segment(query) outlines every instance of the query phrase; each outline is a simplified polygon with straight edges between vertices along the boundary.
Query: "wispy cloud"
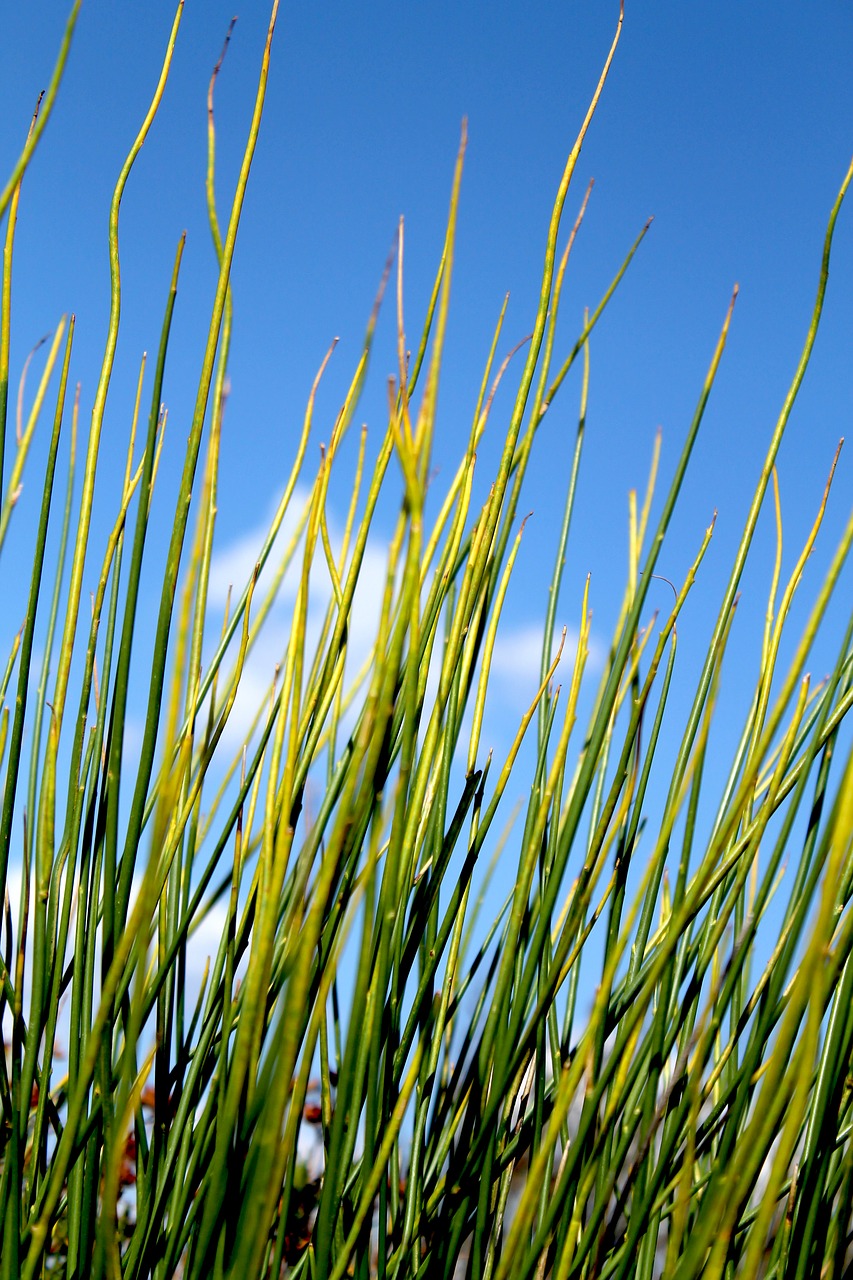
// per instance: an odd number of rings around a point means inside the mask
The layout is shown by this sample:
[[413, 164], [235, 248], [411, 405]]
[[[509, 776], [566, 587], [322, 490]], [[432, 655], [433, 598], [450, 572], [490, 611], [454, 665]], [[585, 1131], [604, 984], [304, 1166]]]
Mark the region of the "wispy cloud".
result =
[[[493, 653], [490, 675], [490, 732], [511, 738], [517, 727], [517, 718], [527, 708], [539, 685], [543, 637], [543, 626], [527, 619], [509, 616], [502, 619]], [[237, 698], [225, 733], [226, 744], [235, 750], [246, 739], [258, 708], [267, 700], [275, 672], [286, 652], [302, 561], [301, 544], [282, 582], [264, 628], [246, 664]], [[387, 574], [388, 544], [378, 533], [368, 536], [348, 628], [346, 680], [351, 681], [369, 657], [375, 643]], [[212, 610], [220, 611], [231, 588], [236, 597], [251, 575], [269, 524], [263, 522], [221, 546], [212, 561], [209, 597]], [[305, 652], [313, 654], [332, 595], [332, 582], [319, 547], [310, 572]], [[308, 498], [307, 491], [296, 491], [269, 562], [256, 588], [255, 601], [259, 603], [274, 575], [274, 569], [298, 529], [299, 514]], [[570, 676], [576, 656], [578, 632], [569, 628], [556, 678], [564, 682]], [[343, 528], [332, 511], [328, 520], [331, 545], [339, 555]], [[586, 668], [591, 675], [602, 666], [601, 648], [592, 642]], [[427, 689], [427, 703], [437, 690], [437, 672], [434, 660]], [[554, 634], [551, 652], [555, 656], [562, 636], [559, 627]]]
[[[268, 617], [246, 663], [235, 704], [225, 732], [226, 742], [233, 746], [244, 741], [259, 706], [267, 700], [274, 676], [286, 653], [303, 562], [303, 544], [301, 539], [292, 560], [282, 579]], [[378, 536], [371, 536], [365, 548], [347, 632], [347, 679], [352, 679], [369, 656], [375, 642], [387, 572], [388, 545]], [[269, 520], [231, 540], [218, 550], [212, 561], [209, 591], [210, 609], [220, 611], [230, 592], [235, 599], [251, 576], [269, 525]], [[333, 593], [332, 582], [322, 552], [318, 546], [309, 575], [305, 652], [313, 657]], [[297, 490], [277, 536], [275, 546], [255, 589], [255, 613], [275, 579], [275, 572], [298, 530], [299, 514], [308, 498], [307, 492]], [[344, 533], [333, 514], [328, 519], [330, 541], [334, 555], [339, 557]], [[216, 632], [211, 618], [211, 636]]]

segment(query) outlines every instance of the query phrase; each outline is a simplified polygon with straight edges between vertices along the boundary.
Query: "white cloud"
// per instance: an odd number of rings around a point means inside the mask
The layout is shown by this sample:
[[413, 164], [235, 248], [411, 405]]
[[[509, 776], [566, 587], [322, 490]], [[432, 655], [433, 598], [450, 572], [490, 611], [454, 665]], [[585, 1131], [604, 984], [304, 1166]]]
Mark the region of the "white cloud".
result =
[[[532, 696], [540, 681], [543, 641], [543, 628], [535, 624], [523, 624], [518, 626], [509, 625], [499, 628], [492, 656], [491, 674], [503, 684], [505, 691], [507, 686], [514, 690], [520, 689]], [[577, 653], [578, 631], [569, 626], [555, 677], [557, 681], [565, 681], [573, 669]], [[589, 645], [589, 652], [586, 662], [586, 673], [594, 673], [601, 669], [602, 657], [600, 646], [593, 640]], [[554, 631], [551, 649], [551, 661], [557, 656], [563, 631], [559, 628]]]
[[[257, 559], [275, 515], [278, 502], [268, 509], [265, 517], [253, 527], [216, 550], [212, 559], [208, 590], [208, 602], [211, 607], [224, 606], [230, 590], [232, 602], [237, 599], [252, 575]], [[274, 546], [257, 589], [270, 581], [279, 557], [283, 556], [297, 531], [301, 515], [310, 495], [307, 489], [297, 484], [281, 523]], [[281, 595], [292, 599], [296, 589], [296, 578], [291, 572], [282, 585]]]
[[[247, 737], [259, 706], [268, 704], [273, 677], [286, 652], [298, 582], [302, 569], [302, 549], [300, 545], [281, 583], [276, 600], [244, 668], [241, 685], [224, 734], [223, 746], [232, 752], [239, 749]], [[500, 720], [510, 738], [517, 729], [517, 716], [524, 712], [539, 686], [543, 631], [541, 624], [507, 617], [501, 621], [492, 657], [490, 684], [493, 727], [500, 732]], [[388, 544], [380, 535], [370, 534], [366, 544], [348, 626], [345, 689], [349, 687], [372, 651], [376, 638], [387, 573]], [[213, 557], [209, 598], [212, 610], [219, 613], [231, 585], [235, 601], [251, 574], [268, 527], [268, 521], [225, 544]], [[333, 588], [319, 541], [310, 573], [305, 653], [307, 663], [314, 653]], [[294, 495], [265, 572], [256, 587], [253, 610], [256, 615], [267, 588], [274, 578], [274, 566], [292, 540], [309, 493], [299, 488]], [[577, 649], [577, 629], [569, 628], [556, 678], [564, 684], [571, 676]], [[427, 689], [427, 707], [436, 695], [441, 646], [439, 639], [433, 657]], [[332, 511], [328, 517], [330, 541], [336, 558], [340, 553], [342, 526]], [[602, 668], [601, 648], [592, 642], [587, 660], [587, 675]], [[562, 634], [556, 628], [551, 653], [556, 655]], [[211, 616], [211, 638], [217, 633], [218, 625]], [[346, 729], [354, 722], [354, 712], [342, 728]]]
[[[300, 575], [303, 570], [303, 545], [301, 541], [281, 582], [274, 603], [246, 663], [236, 699], [224, 735], [224, 744], [235, 750], [247, 737], [259, 706], [267, 703], [276, 668], [285, 658]], [[353, 680], [371, 652], [377, 631], [387, 572], [388, 544], [374, 535], [367, 540], [348, 626], [346, 680]], [[226, 544], [214, 557], [211, 566], [209, 598], [211, 609], [220, 612], [231, 587], [232, 601], [236, 601], [250, 577], [274, 512], [270, 512], [269, 520]], [[321, 545], [318, 541], [310, 573], [305, 647], [306, 663], [313, 657], [333, 591], [332, 584]], [[276, 568], [292, 541], [308, 492], [296, 489], [269, 559], [255, 589], [253, 611], [256, 615], [274, 579]], [[339, 558], [343, 531], [332, 514], [328, 520], [330, 542], [335, 556]], [[212, 616], [210, 623], [210, 637], [216, 636], [218, 623]]]

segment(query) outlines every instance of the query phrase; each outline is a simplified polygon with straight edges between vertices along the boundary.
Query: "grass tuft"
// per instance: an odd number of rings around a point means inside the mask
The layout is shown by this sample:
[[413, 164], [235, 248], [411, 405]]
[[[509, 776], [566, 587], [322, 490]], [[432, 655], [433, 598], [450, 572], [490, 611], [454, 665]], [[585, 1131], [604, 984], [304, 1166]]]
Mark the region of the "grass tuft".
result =
[[[845, 1276], [853, 1258], [853, 1015], [853, 761], [841, 732], [853, 701], [853, 615], [826, 680], [813, 686], [806, 667], [853, 541], [852, 517], [794, 635], [790, 612], [831, 497], [834, 461], [808, 537], [791, 565], [784, 555], [776, 457], [818, 336], [835, 228], [853, 165], [830, 213], [806, 341], [767, 451], [685, 718], [674, 708], [679, 621], [714, 534], [710, 524], [666, 615], [648, 616], [648, 597], [729, 335], [734, 289], [672, 478], [660, 488], [658, 438], [643, 504], [631, 497], [625, 596], [600, 675], [591, 670], [591, 584], [571, 581], [577, 630], [553, 643], [591, 392], [590, 338], [649, 227], [644, 227], [565, 357], [555, 339], [561, 295], [589, 191], [568, 234], [563, 220], [575, 168], [619, 43], [623, 16], [553, 201], [533, 331], [501, 360], [505, 306], [496, 326], [464, 452], [441, 492], [431, 472], [466, 138], [463, 127], [440, 266], [413, 357], [403, 315], [403, 227], [385, 273], [348, 391], [314, 470], [309, 455], [315, 399], [331, 350], [314, 379], [285, 490], [249, 577], [219, 620], [210, 605], [219, 458], [233, 318], [229, 276], [263, 108], [277, 6], [273, 4], [248, 136], [227, 217], [215, 206], [215, 65], [208, 98], [207, 208], [219, 272], [165, 556], [150, 535], [160, 459], [174, 459], [163, 396], [184, 245], [178, 241], [155, 362], [141, 362], [123, 473], [107, 476], [113, 520], [102, 541], [91, 532], [97, 465], [121, 322], [120, 203], [168, 80], [183, 9], [179, 4], [151, 104], [117, 181], [109, 214], [110, 317], [88, 434], [78, 442], [81, 391], [68, 394], [76, 320], [63, 318], [50, 338], [28, 414], [23, 364], [15, 432], [8, 422], [12, 265], [21, 186], [56, 97], [77, 19], [74, 4], [51, 81], [0, 200], [6, 219], [0, 322], [0, 549], [4, 546], [37, 430], [49, 438], [37, 518], [27, 533], [30, 574], [26, 617], [2, 673], [0, 863], [5, 905], [0, 940], [0, 1277], [246, 1277], [533, 1280]], [[523, 492], [538, 430], [577, 360], [582, 364], [578, 425], [545, 616], [540, 683], [510, 742], [490, 752], [482, 733], [505, 600], [523, 537]], [[707, 777], [719, 692], [732, 661], [732, 624], [760, 514], [772, 502], [778, 538], [755, 686], [718, 797]], [[385, 425], [374, 457], [362, 431], [353, 463], [342, 449], [361, 400], [381, 306], [397, 306]], [[233, 749], [235, 706], [285, 578], [294, 585], [289, 635], [244, 739]], [[380, 500], [400, 493], [366, 659], [352, 637]], [[515, 386], [498, 464], [482, 507], [473, 504], [475, 464], [499, 387]], [[203, 926], [219, 940], [197, 991], [188, 981], [188, 957]], [[330, 482], [342, 469], [353, 496], [341, 532], [329, 517]], [[492, 919], [481, 918], [497, 864], [512, 890]], [[161, 584], [156, 624], [149, 635], [139, 605], [144, 580]], [[507, 827], [497, 823], [502, 799], [522, 791], [527, 802]], [[323, 575], [331, 586], [319, 631], [308, 618]], [[142, 739], [131, 748], [130, 709], [145, 704]], [[587, 723], [577, 723], [596, 677]]]

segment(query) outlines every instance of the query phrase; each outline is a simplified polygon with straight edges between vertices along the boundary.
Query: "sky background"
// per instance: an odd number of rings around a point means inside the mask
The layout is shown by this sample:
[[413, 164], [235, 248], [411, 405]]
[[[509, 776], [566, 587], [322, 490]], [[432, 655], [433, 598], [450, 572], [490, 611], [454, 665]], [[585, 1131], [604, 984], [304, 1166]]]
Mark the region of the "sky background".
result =
[[[591, 572], [594, 643], [602, 653], [616, 617], [625, 578], [628, 489], [644, 487], [656, 428], [663, 428], [661, 493], [679, 454], [735, 281], [741, 285], [729, 342], [659, 573], [680, 582], [715, 508], [719, 514], [712, 547], [679, 630], [685, 707], [773, 426], [801, 350], [813, 304], [826, 219], [853, 152], [853, 3], [847, 0], [643, 4], [628, 0], [623, 37], [568, 198], [565, 223], [570, 226], [590, 177], [596, 183], [567, 277], [555, 357], [568, 350], [649, 215], [656, 220], [591, 342], [591, 385], [582, 481], [558, 621], [576, 623], [585, 576]], [[365, 326], [400, 214], [406, 226], [406, 314], [411, 335], [417, 335], [441, 250], [453, 167], [463, 116], [469, 132], [434, 461], [438, 484], [452, 475], [465, 444], [489, 344], [504, 295], [510, 294], [501, 355], [532, 328], [549, 214], [561, 172], [613, 36], [617, 3], [379, 2], [281, 5], [267, 101], [232, 273], [235, 321], [222, 458], [216, 568], [219, 594], [236, 566], [249, 565], [288, 473], [310, 384], [333, 336], [341, 339], [318, 397], [314, 446], [327, 436], [359, 355]], [[82, 380], [85, 423], [97, 375], [108, 315], [107, 212], [114, 181], [151, 98], [173, 16], [171, 4], [85, 0], [58, 102], [24, 185], [16, 244], [12, 387], [28, 350], [68, 310], [78, 315], [72, 378]], [[188, 0], [163, 106], [132, 174], [122, 209], [123, 319], [99, 471], [99, 519], [111, 521], [141, 351], [155, 351], [177, 238], [188, 233], [165, 392], [171, 419], [158, 499], [168, 520], [216, 278], [204, 200], [207, 84], [232, 15], [232, 0]], [[812, 523], [838, 440], [848, 431], [853, 405], [853, 202], [840, 215], [822, 331], [779, 460], [788, 571]], [[522, 506], [532, 511], [511, 594], [491, 733], [507, 733], [535, 689], [536, 654], [575, 432], [579, 379], [572, 377], [542, 426]], [[7, 173], [19, 152], [38, 91], [48, 82], [69, 7], [54, 0], [4, 6], [0, 47], [0, 154]], [[265, 2], [243, 4], [217, 90], [219, 207], [226, 210], [244, 144], [269, 14]], [[733, 734], [757, 664], [773, 541], [770, 519], [762, 522], [722, 694], [722, 723]], [[853, 462], [842, 452], [827, 520], [800, 594], [809, 603], [849, 513]], [[395, 370], [393, 307], [381, 319], [369, 383], [358, 416], [381, 438], [388, 373]], [[510, 401], [498, 398], [477, 468], [481, 496], [496, 465]], [[818, 676], [829, 666], [852, 589], [849, 573], [815, 661]], [[649, 607], [670, 608], [670, 588], [656, 583]], [[8, 593], [7, 635], [21, 624]], [[340, 513], [349, 495], [340, 484], [331, 495]], [[146, 587], [152, 610], [160, 593], [156, 579]], [[33, 478], [21, 504], [39, 498]]]

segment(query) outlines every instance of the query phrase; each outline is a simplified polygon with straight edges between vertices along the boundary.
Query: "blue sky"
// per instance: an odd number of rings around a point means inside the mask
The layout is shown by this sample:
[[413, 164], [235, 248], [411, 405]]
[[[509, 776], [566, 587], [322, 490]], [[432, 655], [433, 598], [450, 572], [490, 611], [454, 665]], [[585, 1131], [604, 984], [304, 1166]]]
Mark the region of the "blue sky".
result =
[[[511, 292], [506, 344], [524, 335], [531, 323], [548, 214], [559, 175], [611, 38], [616, 4], [492, 4], [464, 4], [340, 5], [283, 5], [276, 35], [267, 108], [234, 268], [236, 323], [222, 509], [222, 532], [240, 530], [275, 491], [311, 379], [332, 335], [341, 337], [317, 415], [328, 422], [351, 370], [398, 215], [406, 215], [407, 309], [413, 331], [421, 314], [440, 248], [460, 121], [467, 114], [470, 131], [436, 465], [454, 463], [503, 293]], [[720, 507], [719, 541], [736, 528], [803, 338], [814, 291], [826, 216], [853, 149], [852, 4], [628, 4], [622, 43], [568, 201], [570, 219], [591, 176], [597, 183], [573, 261], [563, 313], [566, 347], [649, 214], [656, 222], [593, 343], [587, 496], [605, 482], [613, 511], [596, 551], [623, 555], [625, 491], [644, 480], [653, 431], [661, 423], [670, 461], [685, 429], [734, 280], [742, 286], [732, 333], [685, 506], [703, 520]], [[63, 310], [76, 310], [83, 396], [103, 339], [107, 282], [104, 222], [114, 178], [149, 99], [171, 22], [171, 4], [133, 6], [85, 0], [59, 102], [27, 181], [18, 234], [14, 365]], [[214, 275], [203, 204], [206, 87], [231, 14], [230, 4], [188, 2], [162, 112], [134, 171], [123, 208], [122, 239], [125, 303], [118, 373], [131, 377], [142, 348], [153, 346], [177, 235], [186, 226], [189, 237], [177, 317], [178, 356], [194, 361]], [[801, 492], [805, 521], [853, 403], [847, 364], [853, 315], [853, 238], [841, 219], [824, 328], [780, 468], [793, 536]], [[15, 155], [37, 90], [47, 81], [66, 15], [65, 3], [33, 1], [4, 15], [0, 128], [4, 156]], [[221, 199], [229, 192], [243, 140], [267, 17], [267, 5], [254, 0], [241, 13], [217, 92]], [[577, 393], [569, 387], [543, 444], [530, 541], [535, 543], [561, 499], [563, 477], [547, 456], [573, 426]], [[379, 343], [374, 367], [378, 407], [393, 355]], [[182, 366], [175, 360], [168, 390], [174, 419], [181, 408]], [[117, 421], [126, 413], [119, 380], [110, 407]]]
[[[596, 184], [569, 272], [558, 344], [567, 349], [649, 215], [656, 221], [591, 343], [590, 409], [581, 491], [565, 580], [564, 622], [576, 621], [584, 577], [591, 571], [595, 635], [606, 643], [620, 601], [626, 560], [627, 490], [644, 485], [656, 427], [664, 429], [663, 479], [675, 463], [735, 281], [741, 289], [728, 346], [660, 573], [680, 580], [716, 507], [720, 511], [714, 541], [682, 629], [686, 667], [702, 651], [770, 434], [802, 346], [812, 305], [827, 215], [853, 152], [853, 5], [847, 0], [693, 4], [628, 0], [623, 38], [570, 192], [566, 217], [571, 222], [590, 177]], [[461, 119], [469, 130], [451, 314], [435, 451], [438, 477], [452, 475], [466, 436], [490, 339], [504, 293], [510, 292], [504, 351], [532, 326], [548, 217], [559, 177], [612, 37], [617, 3], [381, 2], [281, 5], [264, 120], [234, 265], [235, 326], [220, 494], [219, 548], [223, 560], [260, 529], [284, 482], [311, 380], [333, 335], [341, 340], [317, 402], [317, 441], [327, 434], [360, 349], [367, 317], [400, 214], [406, 219], [406, 316], [416, 333], [439, 257]], [[68, 310], [77, 313], [75, 369], [90, 405], [107, 316], [106, 214], [113, 183], [152, 93], [172, 19], [171, 4], [84, 0], [64, 85], [23, 190], [16, 250], [12, 382], [30, 346]], [[216, 274], [204, 207], [206, 86], [232, 14], [231, 0], [188, 0], [163, 107], [131, 178], [121, 216], [124, 316], [100, 469], [103, 492], [122, 463], [139, 353], [154, 350], [177, 237], [189, 232], [167, 386], [173, 453], [165, 455], [161, 502], [172, 493]], [[853, 397], [853, 205], [841, 211], [822, 333], [779, 460], [788, 567], [811, 526], [838, 439], [849, 430]], [[570, 380], [543, 427], [528, 486], [529, 523], [507, 622], [523, 635], [541, 619], [576, 422], [577, 380]], [[35, 97], [49, 78], [68, 6], [55, 0], [29, 0], [4, 12], [0, 62], [0, 149], [8, 171], [24, 137]], [[268, 13], [262, 0], [246, 0], [217, 89], [220, 199], [228, 200], [247, 128]], [[732, 709], [751, 687], [766, 596], [771, 523], [765, 520], [745, 590], [739, 658], [727, 677]], [[802, 591], [808, 600], [850, 508], [852, 462], [842, 453], [826, 526]], [[395, 369], [392, 308], [381, 323], [362, 416], [380, 436], [387, 374]], [[496, 462], [508, 402], [499, 400], [481, 457], [481, 485]]]

